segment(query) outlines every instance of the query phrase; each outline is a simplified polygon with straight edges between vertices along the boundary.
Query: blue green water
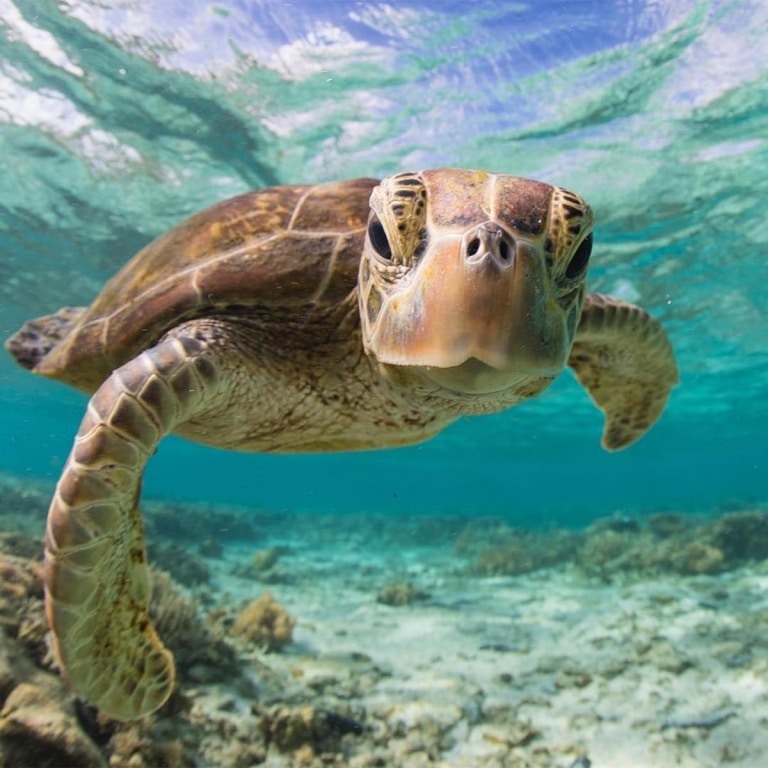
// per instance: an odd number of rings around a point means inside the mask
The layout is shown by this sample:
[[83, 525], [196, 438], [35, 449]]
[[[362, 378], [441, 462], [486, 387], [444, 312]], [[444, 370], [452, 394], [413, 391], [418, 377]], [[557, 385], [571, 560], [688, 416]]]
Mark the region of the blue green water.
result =
[[[601, 0], [530, 2], [349, 2], [66, 0], [60, 3], [0, 0], [0, 332], [5, 337], [30, 317], [91, 300], [104, 282], [143, 244], [190, 213], [233, 194], [278, 182], [307, 182], [444, 165], [475, 167], [530, 176], [573, 188], [592, 203], [598, 219], [589, 287], [638, 302], [665, 324], [678, 355], [682, 378], [660, 423], [637, 446], [612, 456], [598, 448], [602, 418], [568, 372], [541, 397], [505, 414], [462, 422], [429, 443], [413, 448], [367, 454], [299, 457], [238, 456], [167, 439], [150, 465], [145, 490], [149, 496], [242, 503], [272, 509], [488, 513], [575, 521], [619, 510], [702, 510], [766, 499], [768, 442], [768, 230], [765, 212], [768, 201], [768, 6], [762, 1]], [[2, 356], [0, 360], [0, 470], [56, 481], [86, 401], [54, 382], [37, 380]]]

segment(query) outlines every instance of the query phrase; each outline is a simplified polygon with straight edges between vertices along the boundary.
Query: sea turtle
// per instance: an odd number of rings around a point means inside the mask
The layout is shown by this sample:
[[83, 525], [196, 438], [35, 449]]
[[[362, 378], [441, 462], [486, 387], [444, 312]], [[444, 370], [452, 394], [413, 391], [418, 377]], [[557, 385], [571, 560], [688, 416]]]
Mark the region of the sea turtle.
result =
[[640, 308], [602, 295], [585, 295], [585, 278], [592, 245], [593, 214], [584, 199], [566, 189], [508, 175], [461, 169], [439, 169], [307, 186], [280, 186], [241, 195], [198, 213], [149, 244], [111, 280], [89, 308], [67, 308], [27, 323], [5, 344], [20, 365], [93, 394], [50, 506], [46, 535], [45, 591], [47, 611], [59, 664], [77, 694], [113, 717], [130, 720], [161, 707], [174, 687], [174, 663], [148, 619], [149, 593], [142, 522], [137, 505], [144, 465], [168, 432], [222, 448], [269, 452], [343, 451], [405, 445], [428, 439], [462, 415], [500, 412], [543, 391], [568, 364], [607, 417], [602, 445], [612, 451], [636, 441], [661, 414], [677, 375], [673, 352], [661, 326]]

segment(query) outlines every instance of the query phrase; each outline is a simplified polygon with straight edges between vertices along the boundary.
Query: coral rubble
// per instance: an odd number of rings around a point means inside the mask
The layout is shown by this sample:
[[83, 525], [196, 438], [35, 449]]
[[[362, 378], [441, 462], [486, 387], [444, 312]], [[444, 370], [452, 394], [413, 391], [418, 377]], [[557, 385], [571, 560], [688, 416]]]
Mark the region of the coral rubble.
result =
[[274, 547], [262, 549], [255, 552], [251, 559], [251, 564], [254, 572], [258, 574], [263, 574], [274, 568], [278, 561], [280, 556], [280, 552], [278, 548]]
[[402, 606], [411, 604], [415, 601], [428, 598], [428, 593], [416, 588], [410, 581], [403, 582], [399, 581], [393, 581], [383, 587], [379, 592], [377, 596], [377, 602], [391, 606]]
[[243, 638], [251, 644], [269, 651], [274, 651], [291, 642], [293, 630], [296, 622], [288, 613], [272, 596], [269, 592], [265, 592], [257, 599], [251, 602], [242, 610], [231, 629], [232, 634]]
[[456, 553], [469, 560], [468, 572], [481, 576], [519, 575], [549, 567], [575, 567], [583, 574], [609, 581], [619, 577], [660, 575], [665, 573], [687, 575], [721, 573], [751, 562], [768, 558], [768, 514], [756, 511], [730, 512], [713, 520], [674, 513], [656, 513], [645, 520], [616, 516], [596, 520], [583, 532], [564, 530], [520, 530], [498, 521], [470, 522], [456, 540]]

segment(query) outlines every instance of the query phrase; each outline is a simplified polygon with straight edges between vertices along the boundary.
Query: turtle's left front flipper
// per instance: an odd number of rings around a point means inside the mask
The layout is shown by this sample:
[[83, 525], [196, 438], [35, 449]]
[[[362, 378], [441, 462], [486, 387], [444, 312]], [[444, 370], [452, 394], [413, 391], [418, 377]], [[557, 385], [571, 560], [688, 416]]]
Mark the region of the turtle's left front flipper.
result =
[[622, 449], [639, 439], [656, 421], [666, 405], [671, 388], [678, 382], [678, 371], [671, 345], [661, 325], [643, 310], [635, 305], [599, 294], [588, 294], [586, 299], [568, 363], [595, 403], [607, 415], [601, 445], [611, 451]]

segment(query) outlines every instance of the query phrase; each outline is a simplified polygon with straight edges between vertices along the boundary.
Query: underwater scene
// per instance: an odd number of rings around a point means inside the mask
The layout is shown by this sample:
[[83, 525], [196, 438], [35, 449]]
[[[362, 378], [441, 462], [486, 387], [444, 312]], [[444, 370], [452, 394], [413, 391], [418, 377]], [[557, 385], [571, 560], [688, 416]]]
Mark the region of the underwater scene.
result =
[[761, 0], [554, 0], [523, 2], [289, 0], [0, 0], [0, 330], [6, 346], [0, 366], [0, 768], [294, 766], [493, 768], [764, 768], [768, 763], [768, 67], [768, 5]]

